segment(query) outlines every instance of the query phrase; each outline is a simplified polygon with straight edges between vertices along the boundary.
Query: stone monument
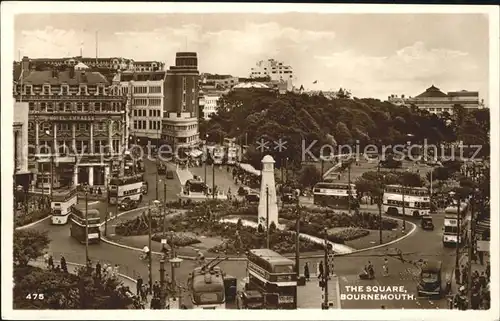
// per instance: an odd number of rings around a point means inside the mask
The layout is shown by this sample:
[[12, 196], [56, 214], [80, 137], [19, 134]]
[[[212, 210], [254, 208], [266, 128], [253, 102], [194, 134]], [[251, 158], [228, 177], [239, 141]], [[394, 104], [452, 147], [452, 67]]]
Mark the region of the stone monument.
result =
[[260, 197], [258, 211], [258, 223], [263, 225], [262, 226], [265, 231], [267, 225], [266, 220], [267, 214], [269, 218], [269, 226], [273, 221], [277, 227], [278, 225], [278, 208], [276, 191], [275, 182], [274, 165], [275, 161], [271, 155], [265, 155], [262, 160], [261, 182]]

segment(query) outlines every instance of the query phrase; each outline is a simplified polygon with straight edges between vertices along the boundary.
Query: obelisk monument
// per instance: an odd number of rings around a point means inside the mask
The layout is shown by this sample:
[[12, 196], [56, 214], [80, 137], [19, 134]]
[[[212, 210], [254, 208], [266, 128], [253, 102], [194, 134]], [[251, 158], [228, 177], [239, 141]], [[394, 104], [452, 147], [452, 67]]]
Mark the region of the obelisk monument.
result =
[[[278, 208], [276, 191], [275, 182], [274, 167], [275, 161], [271, 155], [265, 155], [262, 160], [261, 182], [260, 197], [258, 211], [258, 221], [260, 225], [261, 223], [264, 230], [265, 230], [267, 226], [274, 222], [277, 227], [278, 223]], [[269, 217], [269, 221], [270, 222], [266, 223], [266, 219], [267, 215]]]

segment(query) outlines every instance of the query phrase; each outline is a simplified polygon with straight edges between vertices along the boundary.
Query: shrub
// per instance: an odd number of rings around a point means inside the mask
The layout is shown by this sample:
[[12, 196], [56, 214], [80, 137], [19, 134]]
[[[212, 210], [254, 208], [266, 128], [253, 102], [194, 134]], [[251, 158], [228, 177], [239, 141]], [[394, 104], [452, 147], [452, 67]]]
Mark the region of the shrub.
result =
[[18, 216], [16, 213], [15, 226], [16, 227], [20, 227], [37, 221], [46, 217], [50, 215], [51, 211], [50, 208], [45, 208], [47, 209], [35, 210], [26, 214], [22, 211]]
[[345, 242], [346, 241], [348, 241], [356, 239], [369, 235], [370, 231], [366, 230], [367, 229], [353, 228], [348, 228], [341, 230], [332, 234], [335, 238], [340, 239]]
[[160, 243], [162, 238], [167, 238], [168, 242], [169, 243], [173, 242], [173, 245], [178, 247], [182, 247], [191, 245], [201, 243], [201, 241], [185, 233], [157, 233], [152, 236], [152, 240]]

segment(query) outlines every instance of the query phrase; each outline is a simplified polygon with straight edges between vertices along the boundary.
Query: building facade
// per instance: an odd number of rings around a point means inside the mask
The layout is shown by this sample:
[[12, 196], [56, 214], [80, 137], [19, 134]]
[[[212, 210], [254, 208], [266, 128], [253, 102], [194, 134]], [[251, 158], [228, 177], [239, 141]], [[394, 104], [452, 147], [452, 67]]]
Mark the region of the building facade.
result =
[[16, 102], [14, 98], [13, 103], [14, 112], [13, 131], [13, 152], [14, 150], [13, 158], [15, 181], [16, 186], [21, 185], [25, 187], [28, 187], [30, 179], [31, 173], [28, 169], [28, 102]]
[[270, 59], [266, 60], [262, 60], [257, 62], [255, 67], [251, 68], [250, 78], [255, 78], [270, 77], [271, 81], [282, 81], [293, 80], [294, 76], [292, 67], [274, 59]]
[[178, 52], [176, 56], [175, 66], [171, 66], [167, 72], [165, 82], [165, 104], [162, 128], [162, 140], [169, 145], [177, 147], [190, 147], [199, 144], [198, 122], [199, 112], [199, 72], [197, 68], [197, 54], [193, 52]]
[[403, 93], [399, 98], [398, 95], [392, 94], [389, 97], [388, 95], [388, 100], [386, 100], [396, 106], [408, 106], [407, 101], [412, 98], [410, 97], [405, 97], [405, 95]]
[[476, 91], [467, 91], [465, 90], [445, 93], [433, 85], [421, 94], [407, 100], [408, 104], [417, 106], [420, 110], [425, 110], [431, 113], [438, 114], [446, 113], [453, 114], [454, 105], [460, 105], [466, 109], [478, 109], [483, 107], [479, 100], [479, 93]]
[[156, 72], [125, 72], [116, 74], [123, 92], [127, 97], [129, 108], [129, 131], [133, 141], [142, 145], [150, 144], [154, 145], [158, 143], [161, 137], [161, 125], [165, 102], [165, 79], [166, 73], [161, 70]]
[[55, 70], [43, 71], [30, 70], [29, 61], [25, 62], [21, 78], [17, 80], [14, 86], [14, 96], [18, 102], [28, 103], [28, 156], [33, 160], [29, 166], [34, 175], [34, 183], [37, 187], [50, 188], [59, 188], [86, 183], [90, 185], [107, 185], [106, 178], [111, 176], [111, 172], [120, 172], [122, 150], [126, 145], [127, 130], [126, 122], [126, 97], [122, 95], [119, 84], [110, 84], [104, 76], [97, 72], [76, 71], [72, 68], [59, 72]]
[[203, 114], [203, 118], [207, 120], [209, 120], [217, 111], [217, 104], [223, 93], [217, 92], [209, 92], [203, 94], [203, 109], [202, 107]]

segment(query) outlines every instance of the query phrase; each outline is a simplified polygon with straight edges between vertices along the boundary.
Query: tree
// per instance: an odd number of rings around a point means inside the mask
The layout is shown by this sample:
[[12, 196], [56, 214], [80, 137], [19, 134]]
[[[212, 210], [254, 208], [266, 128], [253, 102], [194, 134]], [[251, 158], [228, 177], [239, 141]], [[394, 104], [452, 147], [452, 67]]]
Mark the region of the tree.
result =
[[13, 255], [14, 263], [20, 266], [27, 266], [31, 260], [34, 260], [42, 256], [47, 248], [50, 242], [47, 232], [41, 232], [33, 230], [17, 230], [14, 232], [13, 245]]
[[351, 93], [348, 90], [340, 88], [338, 92], [337, 93], [337, 98], [342, 99], [348, 99], [351, 97]]
[[[19, 309], [127, 309], [132, 303], [132, 299], [127, 296], [119, 280], [113, 277], [99, 277], [85, 268], [78, 269], [75, 274], [43, 269], [29, 265], [30, 260], [40, 257], [49, 245], [50, 241], [46, 233], [28, 230], [14, 231], [14, 262], [13, 271], [14, 281], [13, 298], [14, 308]], [[44, 294], [43, 298], [27, 297], [35, 295]]]
[[321, 181], [321, 174], [317, 167], [313, 165], [307, 165], [303, 167], [302, 167], [299, 178], [299, 183], [300, 183], [302, 187], [310, 187], [314, 186], [317, 182]]
[[253, 166], [255, 169], [260, 170], [262, 167], [262, 163], [263, 153], [262, 153], [255, 148], [253, 147], [249, 147], [246, 151], [243, 157], [243, 162], [247, 163]]

